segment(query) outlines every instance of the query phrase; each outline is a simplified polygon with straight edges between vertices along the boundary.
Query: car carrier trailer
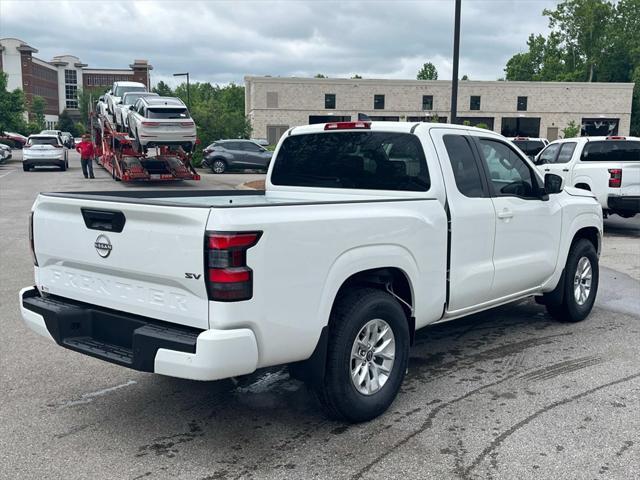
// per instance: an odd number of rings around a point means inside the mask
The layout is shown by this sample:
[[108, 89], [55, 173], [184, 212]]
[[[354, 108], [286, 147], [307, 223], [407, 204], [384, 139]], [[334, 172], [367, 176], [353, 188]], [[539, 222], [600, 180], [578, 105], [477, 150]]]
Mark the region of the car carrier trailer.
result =
[[200, 180], [200, 176], [196, 171], [191, 162], [192, 153], [185, 152], [181, 147], [169, 146], [155, 147], [155, 155], [150, 155], [141, 148], [135, 148], [135, 139], [129, 137], [126, 132], [118, 132], [108, 116], [91, 111], [90, 120], [92, 141], [96, 146], [96, 162], [108, 171], [114, 180], [127, 182], [138, 181]]

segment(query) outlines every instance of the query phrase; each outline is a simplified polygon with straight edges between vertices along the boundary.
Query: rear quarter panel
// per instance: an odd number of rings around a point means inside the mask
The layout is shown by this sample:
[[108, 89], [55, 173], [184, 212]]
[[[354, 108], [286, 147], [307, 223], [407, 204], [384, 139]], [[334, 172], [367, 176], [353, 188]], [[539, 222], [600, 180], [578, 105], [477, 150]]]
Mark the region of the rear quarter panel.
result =
[[260, 230], [264, 232], [258, 244], [248, 251], [247, 262], [254, 272], [254, 292], [251, 301], [229, 303], [210, 302], [210, 327], [222, 329], [233, 328], [249, 328], [254, 331], [259, 345], [260, 367], [307, 359], [314, 350], [322, 329], [327, 324], [336, 293], [345, 280], [359, 271], [383, 267], [399, 267], [406, 275], [412, 284], [417, 327], [440, 317], [445, 299], [447, 222], [441, 203], [436, 200], [405, 200], [387, 202], [302, 205], [255, 208], [213, 209], [206, 229], [212, 231], [237, 231]]

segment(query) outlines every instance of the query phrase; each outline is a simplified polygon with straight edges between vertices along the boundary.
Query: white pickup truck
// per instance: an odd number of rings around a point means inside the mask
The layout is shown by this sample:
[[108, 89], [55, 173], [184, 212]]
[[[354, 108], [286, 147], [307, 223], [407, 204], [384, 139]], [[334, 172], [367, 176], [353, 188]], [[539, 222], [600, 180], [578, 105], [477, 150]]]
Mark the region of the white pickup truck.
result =
[[564, 184], [588, 190], [594, 193], [605, 214], [617, 214], [623, 217], [632, 217], [640, 211], [640, 138], [616, 136], [588, 137], [572, 138], [554, 141], [538, 154], [535, 161], [542, 174], [551, 173], [561, 176]]
[[384, 412], [395, 398], [405, 374], [415, 330], [534, 295], [556, 319], [572, 322], [584, 319], [592, 309], [598, 286], [598, 262], [602, 232], [602, 210], [590, 192], [573, 188], [560, 189], [560, 177], [548, 174], [544, 180], [529, 159], [501, 136], [478, 128], [426, 123], [342, 122], [290, 128], [279, 142], [266, 179], [266, 191], [144, 191], [41, 193], [33, 206], [30, 235], [35, 267], [35, 285], [20, 291], [21, 313], [28, 327], [66, 348], [134, 369], [194, 380], [213, 380], [248, 374], [262, 367], [289, 364], [292, 375], [309, 383], [331, 415], [355, 422], [370, 419]]

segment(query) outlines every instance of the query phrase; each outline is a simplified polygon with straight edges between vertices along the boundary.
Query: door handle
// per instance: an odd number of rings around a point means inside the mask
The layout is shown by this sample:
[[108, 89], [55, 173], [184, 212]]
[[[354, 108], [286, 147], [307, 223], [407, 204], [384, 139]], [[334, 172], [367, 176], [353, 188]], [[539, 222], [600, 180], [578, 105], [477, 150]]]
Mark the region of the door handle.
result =
[[546, 169], [543, 171], [548, 172], [551, 170], [549, 168], [544, 168]]
[[497, 217], [500, 219], [509, 219], [513, 217], [514, 216], [513, 211], [510, 210], [505, 208], [503, 211], [497, 213]]
[[569, 169], [564, 169], [561, 171], [565, 172], [569, 172]]

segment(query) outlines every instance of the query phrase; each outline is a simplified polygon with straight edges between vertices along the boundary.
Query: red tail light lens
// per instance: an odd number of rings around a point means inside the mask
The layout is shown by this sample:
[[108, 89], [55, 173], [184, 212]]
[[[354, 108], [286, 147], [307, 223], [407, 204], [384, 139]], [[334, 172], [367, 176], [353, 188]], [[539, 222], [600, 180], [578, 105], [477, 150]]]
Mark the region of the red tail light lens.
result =
[[608, 171], [610, 175], [609, 183], [609, 187], [614, 188], [619, 188], [621, 187], [622, 173], [622, 169], [609, 169]]
[[246, 251], [257, 243], [263, 232], [242, 232], [238, 233], [216, 232], [209, 232], [206, 237], [205, 246], [205, 266], [207, 273], [207, 287], [210, 300], [221, 301], [239, 301], [251, 299], [253, 288], [253, 270], [247, 266]]
[[328, 123], [325, 125], [324, 130], [331, 130], [354, 129], [370, 129], [372, 123], [361, 121], [354, 122], [340, 122]]
[[194, 126], [194, 122], [181, 122], [180, 125], [182, 127], [192, 127]]
[[160, 125], [160, 123], [158, 122], [142, 122], [142, 125], [146, 127], [156, 127]]
[[33, 227], [34, 219], [34, 214], [32, 210], [29, 215], [29, 238], [30, 250], [32, 257], [33, 262], [35, 266], [38, 266], [38, 264], [35, 252], [34, 239], [34, 231]]

